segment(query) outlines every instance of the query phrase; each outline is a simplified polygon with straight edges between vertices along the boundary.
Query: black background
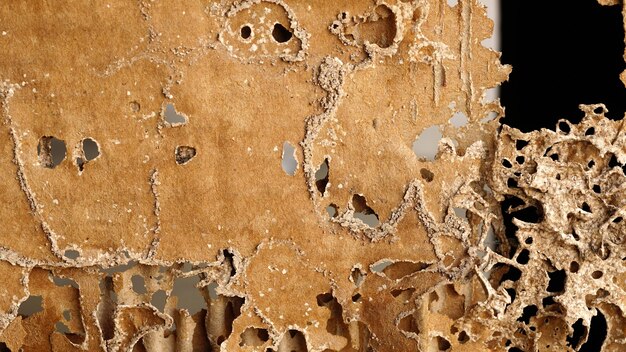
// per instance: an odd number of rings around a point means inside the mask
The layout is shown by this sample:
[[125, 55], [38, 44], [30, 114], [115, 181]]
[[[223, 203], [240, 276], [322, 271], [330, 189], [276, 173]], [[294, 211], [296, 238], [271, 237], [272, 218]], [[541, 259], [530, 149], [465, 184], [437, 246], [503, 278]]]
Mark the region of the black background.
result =
[[507, 114], [500, 122], [527, 131], [542, 128], [554, 129], [557, 121], [562, 118], [578, 123], [583, 115], [577, 106], [582, 103], [587, 104], [604, 103], [609, 110], [607, 116], [613, 119], [622, 119], [626, 110], [626, 89], [619, 79], [619, 75], [624, 69], [624, 31], [620, 5], [610, 7], [599, 5], [596, 0], [501, 0], [501, 14], [502, 62], [514, 66], [508, 81], [501, 86], [501, 100]]

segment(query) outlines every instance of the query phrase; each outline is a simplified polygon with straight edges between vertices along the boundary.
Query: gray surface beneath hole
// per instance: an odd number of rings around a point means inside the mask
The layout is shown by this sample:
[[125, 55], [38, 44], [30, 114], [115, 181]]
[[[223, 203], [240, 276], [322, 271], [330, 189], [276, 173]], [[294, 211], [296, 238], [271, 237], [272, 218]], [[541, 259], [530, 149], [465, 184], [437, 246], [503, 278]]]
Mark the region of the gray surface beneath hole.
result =
[[164, 118], [167, 123], [174, 124], [183, 124], [187, 122], [186, 118], [182, 115], [178, 114], [173, 104], [169, 103], [171, 104], [167, 104], [164, 113]]
[[429, 161], [433, 161], [436, 155], [438, 148], [438, 141], [442, 138], [442, 134], [439, 126], [435, 125], [427, 128], [423, 131], [413, 144], [412, 148], [417, 157], [425, 159]]
[[286, 173], [291, 176], [294, 176], [296, 172], [298, 163], [295, 157], [295, 147], [288, 142], [284, 142], [283, 147], [281, 166]]

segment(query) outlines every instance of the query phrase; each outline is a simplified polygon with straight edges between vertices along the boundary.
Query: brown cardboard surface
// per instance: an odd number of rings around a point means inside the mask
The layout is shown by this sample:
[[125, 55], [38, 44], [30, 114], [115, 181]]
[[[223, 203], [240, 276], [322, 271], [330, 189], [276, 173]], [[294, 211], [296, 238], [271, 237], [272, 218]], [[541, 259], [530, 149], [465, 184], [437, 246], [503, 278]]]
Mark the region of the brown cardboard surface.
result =
[[[0, 339], [11, 351], [448, 351], [504, 351], [511, 345], [531, 352], [550, 345], [566, 351], [581, 345], [587, 337], [571, 345], [567, 340], [579, 319], [588, 332], [592, 317], [602, 311], [610, 329], [605, 350], [624, 348], [624, 241], [621, 217], [624, 152], [622, 124], [604, 118], [604, 105], [581, 106], [588, 116], [578, 125], [526, 134], [499, 124], [504, 112], [498, 101], [486, 99], [487, 92], [507, 79], [511, 68], [500, 63], [500, 54], [481, 45], [494, 27], [478, 0], [461, 0], [454, 6], [439, 0], [387, 1], [160, 1], [39, 2], [23, 0], [0, 5], [0, 102], [2, 117], [0, 147], [0, 271], [5, 282], [0, 294]], [[518, 231], [507, 238], [500, 202], [517, 196], [520, 208], [533, 206], [541, 218], [534, 223], [515, 220]], [[443, 134], [435, 156], [416, 155], [414, 145], [428, 130]], [[563, 288], [554, 292], [555, 275], [568, 275]], [[468, 121], [460, 127], [450, 121], [461, 115]]]

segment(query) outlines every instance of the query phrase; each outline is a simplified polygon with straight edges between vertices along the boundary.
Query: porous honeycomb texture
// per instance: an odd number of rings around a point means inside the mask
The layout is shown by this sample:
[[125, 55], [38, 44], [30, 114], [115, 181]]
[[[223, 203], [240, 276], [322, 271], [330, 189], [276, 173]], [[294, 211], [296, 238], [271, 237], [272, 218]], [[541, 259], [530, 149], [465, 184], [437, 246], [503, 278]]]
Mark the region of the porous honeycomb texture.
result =
[[[340, 1], [330, 0], [42, 1], [14, 0], [0, 5], [0, 278], [0, 351], [379, 351], [571, 351], [601, 345], [604, 351], [626, 350], [626, 198], [626, 136], [622, 122], [606, 119], [604, 104], [580, 106], [586, 117], [577, 125], [562, 120], [555, 129], [523, 133], [498, 122], [505, 111], [489, 93], [507, 79], [511, 68], [500, 63], [500, 53], [481, 45], [491, 35], [493, 24], [479, 0], [376, 0]], [[442, 134], [434, 159], [414, 151], [423, 132], [434, 129]], [[615, 6], [622, 1], [600, 1]]]

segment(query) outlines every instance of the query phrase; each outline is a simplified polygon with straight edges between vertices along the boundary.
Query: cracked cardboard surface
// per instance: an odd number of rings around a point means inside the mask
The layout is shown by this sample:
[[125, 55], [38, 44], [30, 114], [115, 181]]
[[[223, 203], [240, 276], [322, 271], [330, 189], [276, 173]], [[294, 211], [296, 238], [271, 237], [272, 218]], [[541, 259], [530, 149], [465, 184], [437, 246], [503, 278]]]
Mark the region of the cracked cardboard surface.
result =
[[[0, 340], [11, 350], [38, 351], [383, 351], [438, 350], [471, 351], [504, 350], [513, 345], [523, 350], [570, 349], [583, 344], [600, 315], [608, 327], [605, 350], [620, 350], [624, 343], [624, 267], [620, 193], [625, 160], [621, 123], [605, 119], [603, 105], [582, 106], [587, 115], [581, 124], [525, 134], [497, 123], [504, 112], [498, 101], [485, 101], [485, 93], [506, 79], [511, 68], [500, 64], [498, 53], [481, 45], [493, 29], [482, 5], [474, 0], [463, 0], [450, 7], [446, 1], [315, 1], [251, 0], [214, 2], [116, 1], [98, 4], [14, 2], [0, 8], [3, 53], [0, 58], [2, 120], [0, 194], [0, 269], [6, 282], [0, 293]], [[411, 148], [418, 137], [433, 125], [443, 133], [434, 160], [417, 156]], [[513, 219], [514, 233], [500, 204], [518, 198], [513, 213], [532, 206], [538, 218]], [[295, 148], [296, 170], [291, 174], [280, 165], [285, 141]], [[465, 126], [452, 126], [450, 119], [461, 112], [467, 119]], [[585, 329], [579, 341], [570, 342], [575, 324]], [[25, 301], [41, 305], [36, 312], [25, 312]], [[52, 137], [66, 152], [55, 158]], [[167, 120], [168, 109], [178, 117], [174, 123]]]

